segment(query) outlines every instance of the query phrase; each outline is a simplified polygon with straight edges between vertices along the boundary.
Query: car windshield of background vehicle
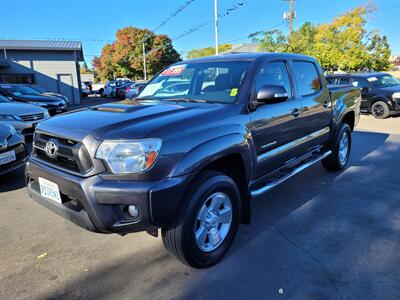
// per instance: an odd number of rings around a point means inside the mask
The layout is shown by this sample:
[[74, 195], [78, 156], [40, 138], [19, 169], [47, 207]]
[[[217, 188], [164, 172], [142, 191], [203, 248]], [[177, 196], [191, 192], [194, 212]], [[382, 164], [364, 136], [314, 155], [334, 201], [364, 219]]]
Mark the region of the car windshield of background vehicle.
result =
[[371, 84], [374, 88], [381, 88], [390, 87], [398, 85], [400, 85], [400, 80], [399, 80], [392, 76], [388, 75], [383, 75], [385, 76], [376, 76], [368, 77], [367, 79]]
[[28, 95], [40, 95], [40, 93], [33, 89], [25, 86], [18, 86], [4, 85], [0, 85], [0, 89], [1, 88], [5, 90], [15, 96]]
[[0, 103], [7, 103], [11, 102], [11, 101], [4, 97], [0, 95]]
[[246, 61], [236, 61], [234, 62], [210, 62], [204, 63], [182, 64], [172, 66], [163, 71], [146, 85], [138, 96], [138, 98], [146, 98], [162, 100], [170, 100], [182, 98], [195, 101], [200, 100], [205, 102], [230, 103], [234, 103], [240, 90], [240, 87], [249, 67], [250, 62]]

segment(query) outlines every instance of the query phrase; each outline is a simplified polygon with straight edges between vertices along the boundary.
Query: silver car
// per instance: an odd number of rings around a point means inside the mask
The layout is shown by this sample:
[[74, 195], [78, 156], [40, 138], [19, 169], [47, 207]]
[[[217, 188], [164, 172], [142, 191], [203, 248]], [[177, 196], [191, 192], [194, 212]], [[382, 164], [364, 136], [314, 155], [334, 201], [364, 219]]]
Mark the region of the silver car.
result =
[[12, 126], [20, 133], [24, 135], [32, 135], [38, 123], [51, 117], [46, 109], [39, 106], [25, 103], [20, 103], [14, 102], [0, 95], [0, 123], [7, 124]]

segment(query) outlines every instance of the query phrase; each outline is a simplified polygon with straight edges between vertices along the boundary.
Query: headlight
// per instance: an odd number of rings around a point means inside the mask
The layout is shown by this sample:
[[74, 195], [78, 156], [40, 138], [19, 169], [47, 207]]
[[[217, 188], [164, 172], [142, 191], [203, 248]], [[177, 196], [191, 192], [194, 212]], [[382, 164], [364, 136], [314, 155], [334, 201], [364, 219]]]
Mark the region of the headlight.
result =
[[400, 98], [400, 92], [396, 92], [392, 94], [392, 98]]
[[21, 120], [18, 116], [8, 115], [0, 115], [0, 121], [12, 121]]
[[161, 145], [161, 139], [143, 139], [145, 140], [121, 141], [103, 141], [97, 150], [95, 157], [104, 161], [112, 172], [116, 174], [139, 173], [146, 171], [153, 165], [157, 158]]
[[10, 129], [10, 134], [11, 136], [15, 134], [16, 132], [15, 128], [13, 126], [9, 125]]
[[44, 111], [44, 116], [45, 118], [49, 118], [50, 116], [50, 115], [47, 109]]

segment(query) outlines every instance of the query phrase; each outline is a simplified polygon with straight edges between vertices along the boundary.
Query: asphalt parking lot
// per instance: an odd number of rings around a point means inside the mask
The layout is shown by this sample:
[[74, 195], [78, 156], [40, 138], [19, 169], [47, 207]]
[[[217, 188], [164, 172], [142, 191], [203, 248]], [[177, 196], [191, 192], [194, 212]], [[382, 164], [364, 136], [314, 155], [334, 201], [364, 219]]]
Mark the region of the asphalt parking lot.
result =
[[29, 199], [24, 186], [23, 170], [0, 178], [0, 299], [79, 299], [168, 299], [172, 298], [209, 299], [400, 299], [400, 117], [378, 121], [368, 116], [363, 116], [353, 137], [353, 146], [350, 165], [343, 173], [329, 173], [319, 164], [267, 194], [263, 200], [252, 202], [253, 216], [252, 225], [242, 225], [231, 250], [220, 264], [207, 270], [195, 270], [181, 265], [164, 250], [160, 238], [154, 238], [144, 232], [121, 237], [116, 235], [99, 235], [85, 231], [57, 216]]

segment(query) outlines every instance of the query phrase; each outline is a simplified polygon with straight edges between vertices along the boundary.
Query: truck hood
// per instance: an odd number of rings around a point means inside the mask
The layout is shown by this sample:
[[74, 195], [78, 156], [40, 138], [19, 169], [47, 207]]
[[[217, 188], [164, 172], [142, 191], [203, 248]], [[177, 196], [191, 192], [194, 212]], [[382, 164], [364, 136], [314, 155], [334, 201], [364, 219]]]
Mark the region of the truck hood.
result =
[[22, 103], [15, 103], [9, 102], [11, 103], [0, 103], [0, 114], [15, 115], [21, 115], [38, 114], [42, 113], [46, 110], [38, 106], [26, 103], [20, 104]]
[[[204, 114], [210, 114], [223, 109], [226, 105], [219, 104], [174, 102], [170, 102], [154, 100], [138, 101], [125, 100], [124, 101], [92, 107], [84, 110], [69, 113], [54, 117], [46, 121], [41, 123], [40, 128], [47, 130], [57, 127], [66, 129], [90, 132], [96, 139], [101, 140], [111, 139], [115, 140], [124, 139], [134, 139], [145, 138], [158, 129], [181, 121], [187, 119]], [[189, 122], [186, 126], [190, 126]]]

